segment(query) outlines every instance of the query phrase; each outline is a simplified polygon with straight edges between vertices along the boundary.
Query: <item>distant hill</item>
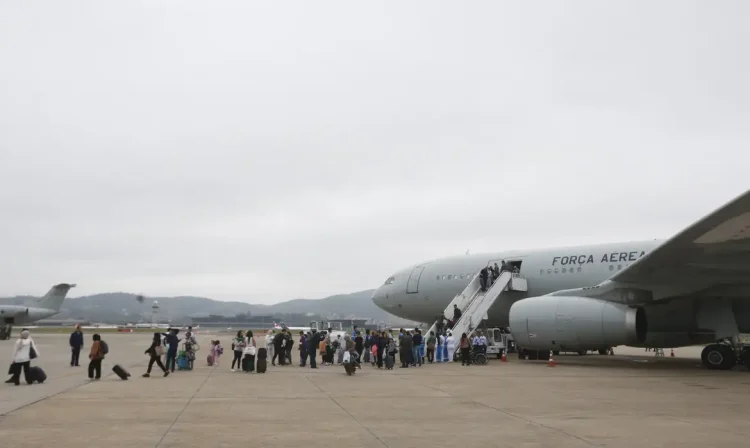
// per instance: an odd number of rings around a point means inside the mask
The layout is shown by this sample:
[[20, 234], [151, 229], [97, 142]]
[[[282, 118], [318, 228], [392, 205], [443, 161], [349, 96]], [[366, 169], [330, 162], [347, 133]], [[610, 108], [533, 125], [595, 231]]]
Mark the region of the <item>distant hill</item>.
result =
[[[70, 318], [93, 321], [112, 322], [150, 320], [153, 301], [157, 301], [159, 306], [158, 315], [162, 318], [171, 318], [175, 320], [188, 317], [200, 317], [212, 315], [232, 316], [247, 313], [252, 315], [313, 314], [322, 316], [355, 317], [368, 318], [378, 321], [398, 323], [403, 321], [385, 312], [373, 304], [371, 300], [373, 289], [349, 294], [336, 295], [320, 299], [296, 299], [272, 305], [262, 305], [239, 302], [226, 302], [200, 297], [187, 296], [171, 297], [149, 297], [142, 303], [136, 299], [137, 295], [128, 293], [105, 293], [66, 299], [59, 314], [53, 319], [63, 319]], [[26, 296], [19, 296], [0, 300], [0, 303], [28, 304], [37, 298]]]

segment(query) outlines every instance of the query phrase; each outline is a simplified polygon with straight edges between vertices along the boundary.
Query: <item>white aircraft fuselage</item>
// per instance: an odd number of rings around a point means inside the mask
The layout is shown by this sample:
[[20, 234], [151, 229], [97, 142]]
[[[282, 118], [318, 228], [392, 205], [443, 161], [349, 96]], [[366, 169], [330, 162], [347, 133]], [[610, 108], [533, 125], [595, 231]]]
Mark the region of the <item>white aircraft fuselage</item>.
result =
[[628, 266], [659, 245], [663, 240], [646, 241], [605, 244], [522, 251], [513, 251], [455, 256], [412, 265], [393, 274], [374, 292], [372, 300], [380, 308], [398, 317], [431, 324], [445, 309], [456, 295], [462, 292], [477, 273], [484, 267], [496, 263], [500, 265], [502, 260], [519, 267], [519, 272], [528, 280], [528, 292], [506, 291], [490, 310], [487, 326], [509, 326], [509, 309], [514, 302], [523, 298], [539, 296], [562, 290], [594, 286], [599, 284]]

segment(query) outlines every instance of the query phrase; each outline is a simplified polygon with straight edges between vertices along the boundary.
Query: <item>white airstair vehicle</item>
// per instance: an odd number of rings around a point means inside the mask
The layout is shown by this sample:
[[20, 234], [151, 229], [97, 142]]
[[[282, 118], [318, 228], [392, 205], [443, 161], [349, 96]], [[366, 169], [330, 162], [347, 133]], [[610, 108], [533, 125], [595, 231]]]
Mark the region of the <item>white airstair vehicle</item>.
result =
[[[527, 291], [527, 280], [519, 274], [504, 270], [487, 291], [483, 292], [481, 288], [480, 276], [476, 275], [463, 291], [454, 297], [443, 312], [443, 316], [449, 320], [453, 318], [453, 308], [455, 304], [462, 312], [460, 319], [455, 322], [451, 331], [454, 337], [458, 339], [465, 332], [469, 337], [479, 326], [483, 320], [487, 319], [487, 312], [504, 291]], [[433, 330], [437, 335], [438, 320], [424, 334], [428, 334]]]

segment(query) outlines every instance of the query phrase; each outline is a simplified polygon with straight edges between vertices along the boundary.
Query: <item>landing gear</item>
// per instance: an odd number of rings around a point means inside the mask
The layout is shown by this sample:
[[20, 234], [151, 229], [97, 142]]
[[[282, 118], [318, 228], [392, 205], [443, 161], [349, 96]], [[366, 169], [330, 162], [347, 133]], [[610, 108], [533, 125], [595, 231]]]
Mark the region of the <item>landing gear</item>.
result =
[[0, 325], [0, 340], [6, 340], [10, 339], [12, 331], [12, 325]]
[[605, 348], [603, 349], [599, 349], [598, 352], [601, 355], [607, 355], [609, 353], [609, 349]]
[[737, 357], [734, 348], [727, 344], [711, 344], [704, 348], [701, 354], [702, 365], [707, 368], [713, 370], [730, 370], [737, 364]]

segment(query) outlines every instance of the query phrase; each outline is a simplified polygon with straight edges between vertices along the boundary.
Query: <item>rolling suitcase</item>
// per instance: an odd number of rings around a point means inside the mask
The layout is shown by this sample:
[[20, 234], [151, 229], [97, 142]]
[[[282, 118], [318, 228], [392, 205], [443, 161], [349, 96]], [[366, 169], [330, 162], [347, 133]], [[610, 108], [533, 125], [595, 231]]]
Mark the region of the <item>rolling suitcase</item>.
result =
[[213, 366], [214, 362], [213, 361], [213, 356], [209, 354], [208, 356], [207, 354], [207, 362], [208, 366]]
[[266, 348], [259, 348], [257, 351], [257, 359], [260, 360], [262, 359], [265, 360], [267, 359], [268, 353]]
[[393, 355], [392, 354], [388, 354], [385, 358], [385, 365], [386, 369], [390, 370], [393, 369], [395, 360]]
[[112, 369], [115, 374], [121, 379], [123, 380], [127, 380], [130, 375], [123, 367], [119, 365], [115, 365]]
[[37, 382], [40, 384], [44, 383], [44, 381], [48, 378], [43, 370], [43, 369], [37, 366], [34, 366], [29, 369], [29, 373], [31, 378], [32, 384], [33, 382]]
[[266, 373], [267, 367], [267, 359], [264, 358], [262, 359], [259, 358], [257, 361], [256, 372], [259, 373]]
[[255, 356], [251, 355], [246, 355], [242, 358], [241, 365], [242, 371], [247, 372], [252, 372], [254, 369], [255, 360]]

